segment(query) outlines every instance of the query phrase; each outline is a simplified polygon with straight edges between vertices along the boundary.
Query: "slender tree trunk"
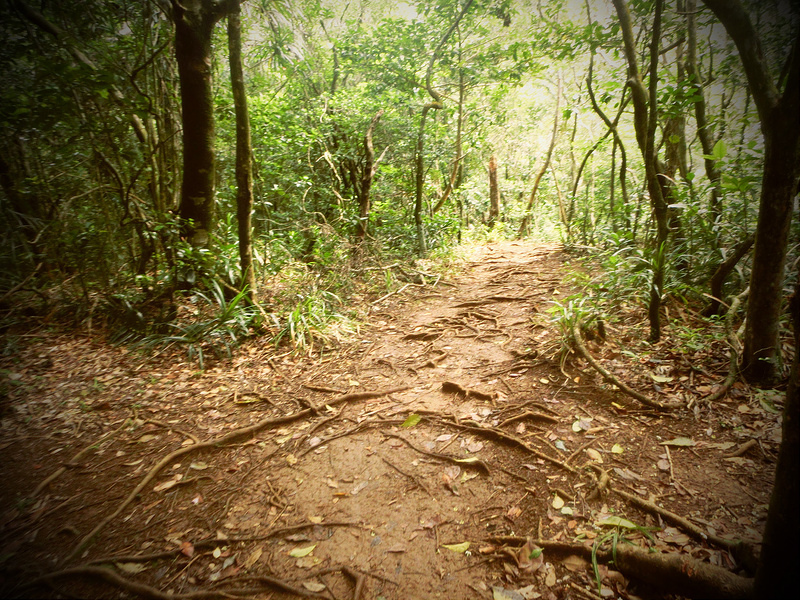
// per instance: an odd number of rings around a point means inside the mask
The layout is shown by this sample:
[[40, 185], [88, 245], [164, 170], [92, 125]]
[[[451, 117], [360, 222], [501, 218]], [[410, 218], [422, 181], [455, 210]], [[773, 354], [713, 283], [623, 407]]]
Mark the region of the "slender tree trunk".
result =
[[497, 161], [495, 155], [491, 155], [488, 168], [489, 174], [489, 212], [488, 225], [489, 229], [493, 228], [499, 215], [500, 209], [500, 195], [497, 177]]
[[364, 138], [365, 158], [358, 195], [359, 201], [359, 220], [356, 227], [356, 235], [357, 243], [362, 243], [367, 234], [369, 217], [371, 207], [370, 192], [373, 180], [377, 167], [377, 163], [374, 158], [373, 135], [373, 131], [378, 121], [385, 111], [380, 110], [371, 120]]
[[655, 137], [657, 121], [657, 107], [658, 61], [663, 0], [656, 0], [650, 51], [649, 89], [645, 90], [638, 68], [630, 15], [625, 0], [613, 0], [620, 24], [623, 37], [625, 54], [628, 67], [628, 85], [631, 89], [634, 106], [634, 124], [637, 141], [643, 156], [646, 175], [646, 181], [657, 228], [653, 251], [653, 274], [651, 283], [648, 315], [650, 326], [650, 341], [658, 341], [661, 332], [660, 309], [666, 265], [666, 245], [669, 231], [667, 206], [659, 178], [659, 167], [655, 147]]
[[561, 74], [559, 73], [557, 79], [557, 86], [556, 99], [553, 120], [553, 126], [550, 141], [544, 162], [536, 176], [532, 190], [527, 203], [524, 215], [517, 234], [517, 238], [521, 238], [528, 233], [532, 212], [541, 180], [549, 167], [557, 137], [559, 123], [561, 94], [562, 90], [562, 83]]
[[179, 213], [182, 223], [182, 233], [195, 247], [208, 247], [215, 224], [215, 173], [214, 142], [215, 132], [212, 89], [212, 35], [214, 26], [236, 2], [219, 3], [212, 0], [204, 0], [187, 3], [172, 0], [173, 16], [175, 27], [175, 47], [179, 73], [182, 111], [183, 153], [183, 177]]
[[[707, 157], [713, 153], [714, 142], [713, 130], [707, 119], [704, 91], [697, 66], [696, 15], [696, 0], [685, 0], [685, 13], [687, 17], [687, 48], [686, 73], [695, 95], [694, 109], [697, 132], [703, 152]], [[707, 177], [712, 186], [709, 202], [710, 216], [712, 223], [717, 223], [721, 215], [721, 197], [720, 184], [721, 174], [715, 160], [708, 158], [704, 158], [704, 165]]]
[[433, 88], [432, 81], [433, 67], [444, 45], [472, 4], [474, 0], [468, 0], [450, 27], [440, 40], [429, 61], [426, 76], [426, 88], [433, 101], [423, 107], [417, 139], [415, 162], [416, 171], [415, 184], [415, 195], [414, 218], [417, 232], [418, 252], [420, 256], [427, 254], [427, 243], [425, 239], [424, 224], [422, 220], [423, 191], [424, 183], [424, 138], [425, 126], [428, 110], [443, 108], [441, 93]]
[[779, 332], [785, 263], [793, 201], [800, 174], [800, 30], [796, 34], [784, 70], [786, 78], [783, 94], [779, 92], [766, 62], [759, 38], [743, 5], [737, 0], [703, 0], [722, 23], [737, 47], [758, 112], [764, 139], [765, 152], [759, 211], [752, 268], [742, 362], [742, 368], [751, 381], [768, 383], [777, 377], [780, 357]]
[[236, 122], [236, 164], [238, 237], [241, 272], [241, 287], [247, 290], [247, 295], [251, 303], [257, 303], [257, 286], [253, 261], [251, 216], [253, 205], [252, 151], [249, 115], [242, 63], [242, 55], [240, 8], [237, 4], [228, 16], [227, 26], [231, 80]]

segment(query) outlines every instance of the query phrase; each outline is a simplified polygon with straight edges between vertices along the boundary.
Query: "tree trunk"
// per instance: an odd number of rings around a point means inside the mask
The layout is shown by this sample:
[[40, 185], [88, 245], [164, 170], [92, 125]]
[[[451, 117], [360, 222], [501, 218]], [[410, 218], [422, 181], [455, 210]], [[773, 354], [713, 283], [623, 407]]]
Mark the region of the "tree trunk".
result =
[[377, 163], [374, 158], [373, 135], [373, 131], [378, 121], [385, 111], [380, 110], [371, 120], [364, 138], [365, 158], [363, 169], [361, 176], [361, 182], [358, 190], [359, 208], [359, 220], [356, 227], [356, 238], [358, 243], [362, 243], [366, 236], [368, 228], [368, 223], [371, 206], [370, 193], [372, 183], [377, 167]]
[[489, 212], [488, 225], [489, 229], [492, 229], [499, 215], [500, 209], [500, 195], [497, 178], [497, 162], [496, 158], [493, 154], [490, 158], [488, 167], [489, 173]]
[[[697, 127], [697, 132], [703, 152], [707, 156], [712, 155], [714, 146], [713, 131], [708, 122], [706, 111], [706, 105], [703, 86], [697, 67], [696, 16], [696, 0], [686, 0], [685, 11], [687, 18], [687, 48], [686, 73], [693, 88], [693, 92], [696, 97], [694, 104], [695, 119]], [[707, 177], [712, 186], [709, 204], [711, 222], [716, 223], [721, 215], [721, 195], [720, 186], [721, 174], [715, 160], [708, 158], [704, 158], [704, 164]]]
[[722, 262], [715, 271], [710, 280], [710, 289], [711, 301], [709, 305], [703, 312], [703, 316], [709, 317], [718, 314], [723, 294], [723, 286], [726, 278], [750, 249], [755, 241], [755, 234], [751, 233], [747, 238], [738, 244], [733, 250], [731, 255]]
[[631, 89], [634, 106], [634, 124], [637, 141], [643, 156], [648, 190], [657, 228], [653, 251], [653, 274], [651, 283], [648, 315], [650, 326], [650, 341], [659, 341], [661, 332], [660, 309], [666, 265], [666, 245], [669, 231], [667, 206], [659, 178], [659, 166], [655, 148], [655, 136], [657, 121], [657, 78], [662, 9], [664, 0], [656, 0], [652, 37], [650, 51], [650, 76], [649, 91], [645, 90], [638, 68], [630, 15], [625, 0], [613, 0], [623, 34], [624, 48], [628, 69], [628, 85]]
[[251, 216], [253, 204], [252, 150], [248, 106], [242, 64], [242, 53], [240, 8], [237, 4], [228, 16], [227, 28], [232, 91], [233, 95], [236, 123], [236, 164], [238, 237], [241, 272], [241, 288], [247, 290], [247, 296], [251, 303], [257, 303], [257, 287], [253, 262]]
[[759, 38], [746, 11], [739, 0], [703, 0], [721, 22], [737, 47], [758, 112], [764, 139], [765, 150], [760, 203], [752, 268], [742, 362], [742, 368], [751, 382], [768, 383], [777, 377], [780, 349], [778, 337], [785, 264], [792, 204], [800, 174], [800, 32], [796, 35], [784, 71], [787, 75], [783, 94], [779, 93], [764, 56]]
[[442, 48], [472, 4], [473, 0], [469, 0], [461, 10], [453, 23], [441, 39], [430, 58], [426, 74], [426, 88], [433, 101], [423, 107], [417, 141], [415, 161], [416, 170], [415, 185], [415, 196], [414, 219], [417, 232], [418, 250], [419, 255], [422, 256], [427, 253], [427, 246], [422, 218], [422, 214], [424, 175], [424, 133], [427, 114], [430, 109], [443, 109], [442, 98], [440, 93], [434, 89], [431, 82], [434, 64]]
[[215, 223], [215, 197], [214, 120], [212, 88], [212, 34], [214, 26], [236, 2], [219, 3], [210, 0], [188, 3], [172, 0], [176, 53], [179, 73], [182, 111], [183, 146], [183, 178], [179, 211], [182, 224], [182, 235], [195, 247], [208, 247]]
[[791, 303], [791, 312], [794, 330], [795, 352], [783, 416], [781, 444], [776, 465], [774, 486], [771, 496], [761, 554], [755, 580], [755, 598], [797, 598], [800, 593], [800, 580], [797, 576], [797, 567], [800, 562], [800, 549], [796, 537], [800, 527], [800, 282], [797, 283]]
[[517, 238], [521, 238], [527, 234], [536, 197], [541, 180], [549, 167], [557, 137], [559, 122], [562, 82], [560, 72], [557, 81], [557, 89], [552, 132], [550, 142], [544, 163], [537, 174], [526, 208], [524, 215], [517, 234]]

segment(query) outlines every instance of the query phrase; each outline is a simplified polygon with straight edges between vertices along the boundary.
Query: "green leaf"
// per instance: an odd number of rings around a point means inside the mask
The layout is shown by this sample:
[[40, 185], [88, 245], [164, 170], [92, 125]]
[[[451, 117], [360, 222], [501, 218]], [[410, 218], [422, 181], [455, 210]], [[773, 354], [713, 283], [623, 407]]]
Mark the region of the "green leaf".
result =
[[412, 427], [418, 424], [421, 420], [421, 416], [412, 412], [405, 421], [401, 425], [401, 427], [408, 428]]
[[638, 529], [638, 526], [632, 522], [626, 519], [616, 516], [610, 516], [602, 520], [597, 523], [598, 525], [603, 526], [622, 527], [628, 529]]
[[712, 158], [715, 160], [722, 160], [725, 156], [727, 152], [726, 146], [723, 140], [719, 140], [714, 146], [712, 152]]

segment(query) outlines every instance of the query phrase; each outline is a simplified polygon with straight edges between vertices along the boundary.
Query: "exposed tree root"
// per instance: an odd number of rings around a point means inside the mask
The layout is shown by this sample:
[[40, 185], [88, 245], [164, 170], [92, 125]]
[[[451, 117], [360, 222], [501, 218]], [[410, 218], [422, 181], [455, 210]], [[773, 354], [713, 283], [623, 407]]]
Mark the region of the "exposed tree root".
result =
[[[613, 563], [615, 568], [630, 578], [646, 582], [657, 587], [661, 593], [686, 595], [691, 598], [715, 598], [729, 600], [754, 598], [753, 579], [742, 577], [715, 565], [699, 561], [687, 555], [675, 553], [652, 553], [634, 546], [618, 544], [615, 552], [601, 550], [597, 552], [597, 561], [604, 563]], [[557, 555], [577, 555], [587, 560], [591, 560], [591, 548], [581, 544], [573, 544], [543, 540], [531, 540], [531, 543]], [[530, 540], [519, 536], [501, 536], [489, 539], [490, 541], [508, 544], [522, 545]]]
[[467, 431], [483, 437], [487, 437], [517, 446], [534, 456], [551, 463], [561, 469], [573, 474], [578, 473], [575, 469], [561, 461], [545, 454], [530, 446], [528, 443], [521, 439], [496, 428], [473, 425], [451, 421], [434, 412], [429, 414], [434, 414], [439, 416], [439, 422], [450, 427], [455, 427]]
[[[98, 445], [114, 436], [118, 433], [129, 423], [129, 419], [125, 419], [121, 425], [117, 429], [102, 436], [99, 439], [87, 446], [72, 457], [68, 464], [74, 464], [81, 460], [89, 451], [97, 447]], [[39, 484], [32, 493], [30, 497], [35, 497], [46, 487], [66, 471], [68, 467], [62, 466]]]
[[484, 461], [476, 459], [475, 460], [460, 458], [439, 453], [427, 451], [418, 447], [402, 436], [387, 432], [381, 431], [382, 435], [399, 439], [406, 443], [412, 449], [419, 453], [458, 465], [459, 467], [464, 466], [474, 467], [482, 471], [487, 475], [491, 473], [488, 465]]
[[734, 297], [728, 310], [725, 317], [725, 326], [730, 355], [729, 372], [725, 380], [715, 392], [705, 398], [705, 402], [714, 402], [722, 398], [726, 395], [738, 378], [739, 372], [739, 367], [738, 363], [740, 343], [737, 336], [733, 330], [733, 321], [742, 301], [748, 296], [750, 287]]
[[490, 401], [494, 399], [494, 396], [477, 390], [466, 388], [457, 383], [446, 381], [441, 385], [442, 392], [455, 394], [464, 397], [472, 397], [481, 400]]
[[508, 418], [498, 425], [498, 428], [501, 428], [512, 423], [529, 418], [548, 422], [554, 424], [560, 422], [557, 418], [537, 412], [526, 411], [526, 412]]
[[683, 403], [678, 402], [670, 403], [660, 403], [633, 389], [628, 386], [618, 378], [605, 369], [590, 353], [581, 340], [580, 329], [580, 323], [576, 323], [572, 325], [571, 333], [573, 342], [576, 349], [583, 358], [602, 376], [605, 381], [614, 385], [627, 395], [650, 407], [660, 410], [671, 410], [683, 406]]
[[[217, 438], [189, 446], [182, 447], [170, 453], [164, 457], [148, 472], [134, 489], [117, 508], [113, 513], [105, 518], [88, 534], [82, 539], [68, 556], [62, 562], [67, 563], [80, 553], [92, 539], [125, 509], [131, 503], [165, 466], [174, 462], [178, 457], [195, 452], [201, 449], [214, 447], [230, 443], [241, 437], [254, 434], [262, 429], [295, 421], [310, 416], [316, 412], [311, 407], [288, 415], [263, 419], [249, 426], [237, 429]], [[406, 386], [377, 392], [363, 392], [346, 394], [330, 400], [326, 404], [333, 406], [344, 402], [365, 400], [380, 397], [410, 389]]]
[[411, 480], [414, 485], [420, 489], [426, 492], [429, 496], [434, 497], [431, 491], [414, 475], [403, 470], [399, 467], [384, 457], [381, 457], [383, 462], [398, 472], [402, 475]]

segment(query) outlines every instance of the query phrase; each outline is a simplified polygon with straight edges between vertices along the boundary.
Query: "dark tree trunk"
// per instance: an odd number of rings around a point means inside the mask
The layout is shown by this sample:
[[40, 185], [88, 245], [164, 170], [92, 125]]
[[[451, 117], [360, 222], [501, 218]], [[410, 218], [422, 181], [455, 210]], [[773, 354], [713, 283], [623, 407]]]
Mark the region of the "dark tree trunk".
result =
[[385, 111], [380, 110], [372, 119], [368, 127], [364, 140], [365, 156], [363, 169], [360, 180], [360, 184], [357, 190], [357, 194], [359, 202], [359, 220], [356, 227], [356, 238], [358, 243], [362, 243], [367, 234], [369, 217], [371, 208], [371, 200], [370, 196], [371, 188], [379, 159], [375, 162], [373, 142], [373, 131], [378, 121]]
[[797, 598], [800, 594], [800, 579], [797, 575], [797, 568], [800, 563], [800, 546], [797, 542], [797, 536], [800, 531], [800, 283], [797, 283], [791, 305], [791, 311], [794, 329], [795, 351], [790, 381], [783, 413], [782, 438], [776, 466], [774, 487], [772, 492], [760, 559], [755, 580], [755, 598]]
[[214, 120], [212, 88], [212, 34], [215, 24], [239, 1], [217, 2], [207, 0], [185, 3], [172, 0], [176, 53], [179, 72], [182, 112], [183, 148], [183, 177], [179, 213], [182, 223], [182, 233], [194, 247], [207, 247], [215, 224], [215, 199]]
[[637, 141], [643, 156], [648, 190], [656, 223], [656, 234], [653, 251], [653, 274], [650, 289], [650, 299], [648, 309], [651, 341], [659, 341], [661, 331], [660, 310], [666, 265], [666, 246], [669, 233], [668, 214], [667, 205], [659, 178], [660, 168], [655, 149], [655, 136], [657, 121], [657, 78], [662, 9], [664, 0], [656, 0], [652, 37], [650, 51], [650, 75], [649, 90], [645, 90], [638, 68], [632, 28], [629, 10], [624, 0], [613, 0], [621, 27], [628, 70], [628, 85], [631, 89], [634, 108], [634, 124]]
[[723, 286], [726, 278], [750, 249], [753, 245], [755, 240], [755, 234], [752, 233], [736, 246], [729, 257], [721, 263], [712, 276], [710, 282], [711, 301], [708, 307], [703, 311], [703, 315], [707, 317], [718, 314], [723, 293]]
[[742, 362], [743, 370], [751, 382], [769, 383], [777, 377], [780, 348], [778, 338], [786, 256], [792, 204], [800, 174], [800, 30], [796, 34], [784, 71], [787, 75], [783, 93], [779, 93], [763, 54], [759, 38], [745, 9], [738, 0], [703, 0], [722, 23], [737, 47], [759, 115], [765, 146], [764, 167], [750, 287]]
[[488, 226], [491, 230], [496, 222], [500, 211], [500, 195], [497, 177], [497, 163], [496, 158], [493, 154], [490, 158], [488, 169], [489, 171], [489, 209]]
[[253, 199], [252, 151], [249, 116], [242, 64], [241, 51], [241, 29], [240, 8], [237, 4], [228, 16], [228, 28], [229, 60], [236, 121], [236, 165], [238, 234], [242, 289], [247, 289], [247, 296], [252, 303], [257, 303], [257, 287], [253, 262], [251, 218]]

